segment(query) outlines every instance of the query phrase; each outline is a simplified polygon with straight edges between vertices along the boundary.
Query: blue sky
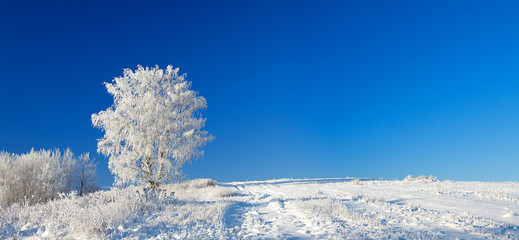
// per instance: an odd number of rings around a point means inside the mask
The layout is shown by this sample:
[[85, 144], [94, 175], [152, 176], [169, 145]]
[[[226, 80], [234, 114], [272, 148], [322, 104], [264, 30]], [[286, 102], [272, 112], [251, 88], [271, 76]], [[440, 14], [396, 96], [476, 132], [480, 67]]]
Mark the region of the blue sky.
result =
[[193, 86], [208, 102], [206, 129], [217, 138], [205, 148], [205, 156], [184, 168], [188, 178], [209, 177], [219, 181], [254, 180], [288, 177], [367, 177], [400, 179], [408, 175], [432, 174], [441, 179], [497, 181], [519, 180], [519, 2], [515, 1], [144, 1], [140, 2], [120, 1], [65, 1], [61, 2], [1, 1], [0, 9], [0, 149], [21, 154], [33, 148], [71, 148], [75, 153], [89, 152], [98, 159], [102, 185], [110, 185], [113, 180], [107, 168], [107, 159], [96, 153], [96, 140], [104, 134], [91, 126], [90, 115], [110, 107], [113, 101], [101, 83], [122, 75], [124, 67], [174, 65], [187, 75]]

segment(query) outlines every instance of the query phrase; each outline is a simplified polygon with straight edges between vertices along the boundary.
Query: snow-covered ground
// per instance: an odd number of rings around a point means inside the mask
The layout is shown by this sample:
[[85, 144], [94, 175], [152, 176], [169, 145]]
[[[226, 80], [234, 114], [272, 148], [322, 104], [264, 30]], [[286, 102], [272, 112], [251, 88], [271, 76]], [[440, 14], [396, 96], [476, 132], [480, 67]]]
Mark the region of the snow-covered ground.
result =
[[166, 239], [403, 239], [519, 239], [519, 182], [466, 182], [438, 181], [426, 179], [384, 180], [347, 178], [343, 179], [287, 179], [263, 181], [221, 183], [217, 185], [211, 180], [196, 180], [179, 184], [168, 185], [161, 193], [147, 193], [138, 188], [132, 188], [95, 193], [82, 198], [71, 196], [45, 204], [26, 207], [15, 206], [2, 209], [0, 216], [0, 232], [3, 238], [56, 238]]

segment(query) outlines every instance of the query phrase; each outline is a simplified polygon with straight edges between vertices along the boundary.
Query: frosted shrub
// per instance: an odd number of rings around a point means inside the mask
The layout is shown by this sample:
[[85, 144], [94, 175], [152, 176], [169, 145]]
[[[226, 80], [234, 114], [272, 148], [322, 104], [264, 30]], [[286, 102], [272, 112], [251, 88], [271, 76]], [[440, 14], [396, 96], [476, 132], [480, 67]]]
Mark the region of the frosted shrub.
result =
[[66, 195], [61, 199], [29, 207], [21, 207], [13, 206], [5, 210], [2, 215], [6, 220], [6, 224], [5, 229], [16, 229], [15, 233], [23, 230], [22, 227], [32, 223], [38, 223], [35, 226], [40, 233], [42, 237], [57, 238], [62, 238], [72, 233], [87, 236], [107, 236], [119, 226], [129, 219], [133, 219], [146, 212], [154, 209], [159, 205], [169, 203], [167, 198], [160, 198], [156, 195], [151, 193], [147, 194], [142, 191], [131, 188], [122, 190], [114, 189], [108, 192], [101, 192], [93, 193], [81, 198], [73, 195]]
[[196, 199], [201, 200], [205, 200], [225, 198], [239, 196], [239, 191], [233, 188], [224, 187], [220, 186], [217, 182], [211, 179], [196, 179], [192, 180], [186, 181], [183, 182], [163, 185], [162, 188], [166, 190], [166, 192], [174, 192], [176, 197], [180, 200], [191, 201]]
[[363, 184], [359, 179], [355, 179], [351, 182], [352, 184], [353, 185], [362, 186]]
[[405, 177], [404, 180], [405, 181], [412, 181], [416, 178], [413, 177], [415, 176], [409, 175]]
[[357, 193], [351, 196], [351, 200], [354, 201], [358, 201], [368, 203], [384, 203], [385, 201], [385, 200], [379, 197], [375, 196], [369, 196]]
[[[44, 202], [58, 197], [58, 194], [68, 192], [72, 190], [72, 183], [74, 180], [74, 172], [77, 168], [75, 155], [68, 149], [63, 154], [58, 150], [42, 150], [36, 151], [33, 149], [28, 153], [19, 155], [0, 152], [0, 206], [7, 206], [14, 203], [27, 204], [34, 204]], [[95, 175], [95, 169], [88, 174]], [[93, 186], [95, 183], [91, 181], [88, 186]]]
[[196, 188], [217, 186], [218, 185], [217, 182], [211, 179], [207, 178], [203, 178], [199, 179], [196, 179], [189, 181], [183, 183], [190, 187], [196, 187]]
[[415, 181], [424, 180], [437, 181], [437, 178], [432, 175], [428, 176], [422, 175], [417, 177], [411, 176], [413, 175], [409, 175], [405, 177], [404, 181]]
[[216, 196], [217, 197], [230, 197], [239, 196], [240, 194], [240, 192], [238, 190], [234, 189], [224, 189], [219, 191], [218, 192]]

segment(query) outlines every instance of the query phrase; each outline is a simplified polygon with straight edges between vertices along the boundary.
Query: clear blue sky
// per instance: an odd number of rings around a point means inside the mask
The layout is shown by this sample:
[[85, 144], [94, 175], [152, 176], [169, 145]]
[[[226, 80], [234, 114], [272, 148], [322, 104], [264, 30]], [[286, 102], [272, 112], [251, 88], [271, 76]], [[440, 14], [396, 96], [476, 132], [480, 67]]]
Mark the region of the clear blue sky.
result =
[[221, 181], [265, 179], [287, 177], [375, 177], [400, 179], [408, 175], [433, 174], [441, 179], [498, 181], [519, 180], [519, 1], [186, 1], [114, 1], [110, 3], [103, 1], [7, 1], [0, 2], [0, 149], [17, 153], [27, 152], [32, 148], [71, 148], [75, 153], [89, 152], [98, 159], [102, 184], [110, 185], [113, 180], [107, 168], [107, 159], [96, 153], [96, 140], [104, 134], [91, 126], [90, 114], [109, 108], [113, 100], [101, 83], [122, 75], [124, 68], [170, 64], [180, 68], [208, 103], [206, 129], [217, 138], [205, 148], [205, 157], [184, 168], [188, 178], [208, 177]]

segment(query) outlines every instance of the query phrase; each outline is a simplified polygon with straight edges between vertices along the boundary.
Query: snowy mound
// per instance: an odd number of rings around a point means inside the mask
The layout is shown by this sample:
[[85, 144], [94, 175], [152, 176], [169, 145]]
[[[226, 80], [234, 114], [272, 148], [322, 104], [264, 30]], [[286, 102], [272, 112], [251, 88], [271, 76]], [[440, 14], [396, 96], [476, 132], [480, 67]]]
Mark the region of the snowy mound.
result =
[[94, 193], [84, 197], [71, 196], [44, 204], [24, 207], [14, 206], [3, 208], [0, 214], [0, 232], [3, 238], [38, 238], [59, 239], [66, 238], [159, 239], [375, 239], [519, 239], [519, 183], [458, 182], [448, 181], [438, 181], [432, 178], [427, 178], [399, 181], [348, 178], [344, 179], [315, 179], [295, 180], [289, 179], [248, 182], [217, 183], [209, 179], [203, 179], [168, 185], [161, 191], [149, 192], [134, 188]]

